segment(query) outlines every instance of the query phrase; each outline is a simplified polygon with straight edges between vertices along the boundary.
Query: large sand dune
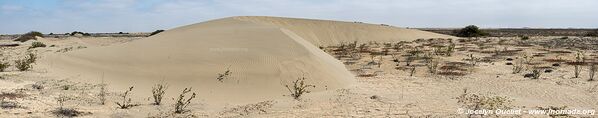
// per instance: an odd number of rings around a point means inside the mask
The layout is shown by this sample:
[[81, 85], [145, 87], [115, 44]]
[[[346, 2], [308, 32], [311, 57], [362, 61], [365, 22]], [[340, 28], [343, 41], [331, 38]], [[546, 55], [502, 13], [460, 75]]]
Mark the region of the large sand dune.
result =
[[[150, 94], [151, 86], [163, 80], [170, 85], [167, 96], [173, 96], [186, 87], [193, 87], [194, 91], [198, 93], [198, 97], [212, 104], [227, 103], [246, 103], [278, 98], [288, 93], [284, 85], [300, 77], [308, 77], [308, 83], [316, 85], [315, 92], [351, 86], [354, 81], [353, 75], [338, 61], [316, 47], [320, 45], [329, 45], [345, 42], [389, 41], [414, 40], [420, 38], [452, 38], [448, 36], [423, 31], [386, 26], [359, 23], [315, 20], [268, 17], [232, 17], [209, 21], [173, 29], [151, 37], [123, 44], [83, 49], [70, 52], [47, 55], [40, 65], [49, 66], [49, 72], [57, 76], [63, 76], [75, 80], [98, 83], [103, 78], [112, 90], [122, 90], [129, 86], [135, 86], [135, 94], [140, 97], [147, 98]], [[231, 77], [221, 82], [216, 79], [219, 73], [223, 73], [229, 67], [232, 73]]]

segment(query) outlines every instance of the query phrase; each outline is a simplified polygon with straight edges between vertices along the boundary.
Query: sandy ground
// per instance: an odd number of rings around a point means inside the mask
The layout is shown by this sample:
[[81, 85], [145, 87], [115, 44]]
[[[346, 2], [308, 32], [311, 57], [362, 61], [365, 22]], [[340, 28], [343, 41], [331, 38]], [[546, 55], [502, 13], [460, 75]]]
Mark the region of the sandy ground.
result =
[[[343, 39], [352, 31], [339, 31], [335, 32], [310, 34], [302, 27], [290, 27], [292, 23], [305, 21], [272, 22], [281, 20], [277, 18], [254, 18], [237, 17], [192, 25], [168, 31], [154, 37], [144, 38], [91, 38], [87, 37], [45, 38], [37, 39], [49, 47], [30, 48], [32, 41], [21, 43], [2, 39], [0, 43], [20, 43], [18, 47], [1, 47], [1, 60], [12, 63], [31, 53], [36, 54], [39, 61], [29, 71], [19, 71], [12, 66], [0, 74], [1, 105], [0, 117], [64, 117], [54, 112], [60, 108], [73, 108], [79, 117], [469, 117], [478, 117], [482, 116], [462, 114], [459, 109], [484, 110], [510, 109], [536, 110], [550, 107], [568, 109], [593, 110], [597, 108], [596, 99], [598, 88], [596, 81], [589, 81], [589, 66], [597, 61], [597, 52], [592, 48], [576, 49], [580, 47], [594, 47], [597, 39], [584, 37], [533, 37], [525, 41], [518, 37], [496, 37], [461, 39], [452, 37], [386, 41], [386, 35], [352, 44], [352, 39]], [[282, 56], [275, 58], [284, 59], [302, 57], [295, 63], [268, 60], [291, 68], [281, 69], [250, 61], [237, 63], [255, 68], [232, 69], [234, 77], [248, 76], [261, 78], [249, 83], [229, 81], [219, 82], [215, 78], [216, 74], [206, 76], [190, 74], [176, 72], [180, 71], [195, 70], [199, 72], [221, 72], [225, 67], [195, 69], [191, 64], [219, 63], [231, 56], [239, 59], [254, 58], [250, 55]], [[291, 81], [297, 78], [286, 72], [296, 72], [298, 67], [301, 71], [313, 73], [305, 84], [317, 86], [296, 100], [291, 97], [280, 80]], [[226, 47], [255, 46], [248, 49], [265, 53], [248, 53], [249, 56], [217, 55], [212, 58], [210, 53], [197, 52], [212, 44]], [[184, 113], [174, 113], [175, 98], [180, 94], [182, 89], [191, 86], [198, 96], [192, 100]], [[152, 105], [151, 87], [163, 79], [169, 85], [162, 105]], [[129, 97], [136, 106], [126, 109], [117, 108], [116, 102], [123, 102], [121, 95], [129, 85], [136, 85]], [[389, 28], [386, 26], [376, 26], [343, 22], [338, 27], [355, 27], [376, 30]], [[545, 114], [535, 115], [524, 113], [512, 115], [483, 115], [483, 117], [551, 117]], [[181, 79], [143, 78], [149, 75], [158, 76], [160, 72], [173, 72], [166, 75], [189, 77]], [[574, 76], [577, 49], [583, 57], [579, 59], [581, 69], [579, 78]], [[102, 79], [107, 85], [106, 104], [102, 105], [100, 98]], [[280, 45], [263, 48], [264, 44], [255, 40], [273, 41]], [[250, 38], [229, 45], [224, 41], [241, 37]], [[392, 28], [387, 32], [372, 32], [353, 36], [358, 38], [362, 35], [393, 32], [403, 32]], [[535, 70], [542, 74], [536, 79], [524, 77]], [[280, 73], [259, 73], [264, 69], [280, 69]], [[169, 62], [161, 59], [172, 53], [176, 61]], [[169, 64], [157, 66], [175, 71], [161, 70], [151, 65], [160, 62]], [[332, 21], [311, 21], [315, 26], [324, 25]], [[515, 65], [521, 65], [521, 72], [513, 74]], [[429, 36], [418, 31], [407, 30], [411, 34]], [[568, 115], [574, 117], [595, 117], [592, 115]], [[204, 86], [192, 86], [200, 80]], [[310, 36], [328, 38], [320, 41]], [[110, 76], [120, 72], [127, 76]], [[438, 68], [430, 69], [434, 63], [438, 63]], [[445, 52], [454, 43], [454, 50]], [[97, 72], [103, 68], [112, 72]], [[130, 67], [143, 69], [126, 70]], [[180, 58], [176, 56], [188, 56], [191, 58]], [[575, 44], [574, 48], [565, 44]], [[297, 52], [286, 54], [288, 50]], [[265, 32], [271, 35], [262, 36]], [[197, 39], [187, 37], [202, 37]]]
[[[521, 74], [512, 74], [512, 66], [504, 64], [510, 61], [502, 59], [486, 63], [481, 62], [467, 72], [466, 76], [451, 77], [432, 74], [428, 72], [425, 66], [417, 67], [414, 76], [409, 76], [411, 71], [397, 70], [392, 56], [382, 56], [382, 64], [379, 69], [376, 65], [370, 65], [370, 69], [364, 69], [371, 61], [367, 54], [363, 54], [356, 64], [345, 65], [357, 75], [364, 73], [360, 69], [370, 72], [379, 72], [371, 77], [357, 77], [355, 85], [341, 89], [308, 93], [299, 101], [288, 97], [241, 105], [227, 105], [222, 109], [213, 109], [205, 107], [207, 103], [200, 98], [194, 100], [190, 107], [190, 113], [174, 115], [180, 117], [466, 117], [467, 115], [459, 114], [456, 109], [463, 108], [456, 98], [462, 94], [465, 88], [471, 93], [489, 96], [505, 96], [513, 101], [508, 105], [513, 108], [530, 109], [538, 109], [538, 107], [565, 106], [570, 109], [597, 109], [595, 88], [598, 84], [592, 81], [587, 81], [588, 75], [587, 67], [583, 68], [579, 78], [573, 78], [573, 66], [564, 65], [554, 68], [553, 72], [543, 74], [540, 79], [525, 78]], [[118, 96], [123, 90], [111, 91], [106, 105], [100, 105], [97, 96], [99, 92], [98, 83], [87, 83], [68, 81], [71, 78], [48, 76], [45, 69], [35, 67], [32, 71], [21, 72], [9, 67], [8, 72], [0, 72], [3, 78], [0, 82], [3, 93], [18, 93], [24, 96], [11, 98], [6, 96], [5, 101], [17, 102], [19, 107], [15, 108], [4, 108], [0, 114], [4, 117], [39, 117], [56, 116], [50, 112], [58, 107], [56, 99], [60, 96], [69, 96], [70, 100], [65, 105], [86, 113], [81, 117], [142, 117], [171, 116], [173, 99], [165, 99], [165, 105], [157, 106], [151, 105], [149, 99], [135, 99], [134, 102], [141, 105], [128, 109], [117, 109], [114, 103], [119, 100]], [[63, 53], [57, 51], [65, 48], [82, 46], [89, 47], [113, 45], [117, 45], [136, 39], [120, 38], [101, 39], [85, 38], [70, 38], [66, 39], [42, 39], [46, 44], [57, 45], [54, 47], [38, 48], [31, 50], [41, 55], [45, 53]], [[24, 46], [3, 48], [3, 56], [13, 60], [24, 55], [29, 45]], [[471, 51], [456, 51], [451, 57], [440, 57], [444, 62], [455, 61], [462, 61]], [[535, 53], [542, 49], [539, 45], [530, 47], [517, 47], [524, 49], [518, 55]], [[558, 55], [564, 59], [573, 60], [575, 54], [562, 54], [547, 54], [543, 57], [537, 58], [554, 58]], [[516, 117], [548, 117], [548, 115], [505, 115]], [[590, 59], [595, 57], [592, 51], [585, 51], [586, 58]], [[536, 40], [547, 40], [551, 37], [542, 37]], [[133, 95], [149, 91], [138, 90]], [[33, 87], [33, 85], [44, 86], [40, 89]], [[487, 55], [482, 53], [473, 53], [480, 56]], [[585, 115], [576, 115], [582, 117], [593, 117]], [[533, 59], [541, 63], [542, 59]], [[513, 37], [509, 40], [519, 40]], [[409, 45], [417, 45], [420, 43], [413, 43]], [[554, 50], [567, 50], [565, 49], [550, 49]], [[542, 65], [551, 65], [547, 62]], [[398, 65], [404, 66], [405, 62]], [[1, 42], [13, 42], [4, 40]]]

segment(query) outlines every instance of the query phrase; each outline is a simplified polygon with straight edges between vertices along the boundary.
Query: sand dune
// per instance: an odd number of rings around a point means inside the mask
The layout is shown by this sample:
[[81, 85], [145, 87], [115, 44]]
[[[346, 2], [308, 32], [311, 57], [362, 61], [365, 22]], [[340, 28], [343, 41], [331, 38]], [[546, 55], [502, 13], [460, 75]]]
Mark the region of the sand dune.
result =
[[290, 30], [315, 45], [320, 46], [336, 45], [343, 42], [346, 43], [357, 41], [363, 43], [370, 41], [385, 42], [406, 41], [410, 41], [421, 38], [425, 39], [432, 38], [456, 38], [451, 36], [429, 32], [412, 29], [408, 29], [391, 26], [385, 26], [378, 24], [357, 23], [353, 22], [347, 22], [324, 20], [313, 20], [293, 18], [271, 17], [242, 16], [233, 18], [244, 21], [248, 21], [260, 24], [271, 25]]
[[[135, 86], [136, 95], [143, 99], [149, 97], [152, 85], [165, 80], [170, 86], [166, 96], [173, 96], [186, 87], [193, 87], [199, 98], [211, 104], [240, 103], [247, 103], [284, 97], [288, 93], [284, 85], [300, 77], [308, 77], [308, 82], [316, 86], [314, 92], [351, 86], [354, 81], [354, 76], [338, 61], [316, 47], [320, 45], [329, 45], [358, 40], [358, 42], [377, 41], [383, 42], [390, 41], [413, 40], [420, 38], [452, 38], [449, 36], [409, 29], [360, 23], [285, 18], [267, 17], [232, 17], [209, 21], [173, 29], [148, 38], [123, 44], [83, 49], [66, 53], [60, 53], [46, 56], [39, 66], [49, 66], [49, 73], [57, 76], [68, 77], [73, 80], [99, 83], [102, 77], [109, 85], [110, 89], [120, 91], [129, 86]], [[219, 73], [223, 73], [229, 67], [233, 75], [221, 82], [216, 79]]]

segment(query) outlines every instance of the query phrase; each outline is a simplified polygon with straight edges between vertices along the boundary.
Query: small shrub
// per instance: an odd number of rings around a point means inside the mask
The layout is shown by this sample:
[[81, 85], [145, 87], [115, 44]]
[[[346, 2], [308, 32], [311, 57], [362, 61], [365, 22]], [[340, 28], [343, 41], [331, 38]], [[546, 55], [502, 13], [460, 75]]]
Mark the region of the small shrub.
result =
[[410, 71], [410, 76], [413, 76], [416, 71], [416, 67], [412, 67]]
[[480, 60], [480, 58], [476, 57], [472, 54], [470, 54], [469, 57], [469, 59], [465, 59], [473, 66], [476, 66], [477, 64]]
[[34, 89], [39, 90], [40, 90], [45, 88], [42, 83], [37, 82], [33, 84], [32, 85], [31, 87]]
[[62, 116], [71, 117], [79, 116], [83, 114], [84, 113], [77, 110], [74, 108], [68, 108], [63, 105], [68, 101], [73, 99], [62, 94], [61, 93], [57, 99], [56, 97], [57, 102], [59, 107], [55, 109], [52, 113], [58, 116]]
[[0, 60], [0, 72], [3, 72], [11, 65], [7, 62], [3, 62], [5, 61]]
[[24, 59], [16, 60], [15, 63], [17, 65], [15, 65], [19, 71], [26, 71], [31, 69], [32, 68], [32, 64], [34, 64], [35, 63], [37, 58], [35, 54], [33, 53], [29, 53], [27, 57]]
[[119, 106], [117, 107], [121, 109], [127, 109], [135, 106], [139, 106], [136, 104], [132, 104], [131, 101], [132, 101], [131, 98], [127, 97], [131, 94], [130, 93], [134, 87], [132, 85], [131, 87], [122, 94], [121, 93], [122, 101], [123, 102], [117, 102], [115, 103]]
[[434, 74], [438, 71], [437, 70], [439, 63], [438, 61], [432, 61], [426, 65], [427, 67], [429, 72], [433, 74]]
[[589, 68], [589, 72], [588, 70], [589, 74], [589, 81], [594, 81], [594, 76], [597, 69], [598, 71], [598, 66], [597, 68], [596, 64], [591, 64]]
[[100, 90], [98, 95], [98, 99], [99, 99], [101, 105], [105, 105], [107, 93], [106, 88], [107, 84], [105, 83], [103, 79], [103, 74], [102, 76], [102, 80], [100, 85], [98, 86], [100, 86]]
[[87, 113], [76, 110], [78, 109], [72, 108], [59, 108], [55, 110], [52, 113], [56, 115], [57, 116], [71, 117], [82, 116], [86, 114], [90, 114], [91, 113]]
[[304, 77], [302, 77], [294, 81], [292, 86], [286, 85], [285, 86], [291, 94], [290, 94], [294, 99], [299, 100], [302, 95], [306, 93], [308, 93], [312, 92], [307, 89], [311, 87], [314, 88], [315, 88], [315, 85], [306, 84], [305, 82], [306, 78]]
[[185, 95], [192, 90], [190, 89], [192, 88], [185, 88], [179, 96], [175, 105], [175, 113], [177, 113], [178, 114], [187, 112], [186, 107], [188, 107], [188, 105], [190, 105], [192, 99], [196, 97], [196, 93], [192, 93], [192, 94], [189, 98], [185, 100]]
[[168, 87], [168, 85], [164, 83], [159, 83], [161, 84], [157, 84], [153, 87], [152, 88], [152, 96], [154, 103], [154, 105], [160, 105], [162, 101], [162, 99], [165, 93], [165, 91]]
[[583, 54], [582, 56], [581, 52], [578, 52], [576, 55], [576, 59], [575, 63], [571, 63], [573, 64], [575, 68], [574, 72], [575, 78], [578, 78], [581, 70], [581, 65], [583, 65], [584, 64], [583, 59]]
[[511, 99], [507, 97], [496, 96], [490, 97], [482, 95], [468, 93], [466, 88], [465, 90], [464, 88], [464, 93], [457, 97], [455, 98], [459, 101], [456, 103], [459, 103], [465, 108], [472, 110], [483, 110], [481, 109], [488, 110], [507, 109], [511, 109], [511, 105], [512, 99]]
[[532, 69], [532, 75], [533, 73], [532, 79], [539, 79], [542, 73], [542, 70], [538, 69], [534, 69], [533, 71]]
[[516, 63], [513, 64], [512, 73], [515, 74], [520, 73], [523, 69], [524, 65], [524, 61], [522, 59], [518, 59]]
[[46, 45], [44, 43], [40, 42], [33, 42], [31, 46], [28, 48], [31, 49], [41, 47], [46, 47]]
[[232, 73], [229, 68], [231, 67], [229, 66], [224, 73], [220, 74], [219, 72], [217, 79], [218, 81], [223, 82], [223, 80], [228, 78]]

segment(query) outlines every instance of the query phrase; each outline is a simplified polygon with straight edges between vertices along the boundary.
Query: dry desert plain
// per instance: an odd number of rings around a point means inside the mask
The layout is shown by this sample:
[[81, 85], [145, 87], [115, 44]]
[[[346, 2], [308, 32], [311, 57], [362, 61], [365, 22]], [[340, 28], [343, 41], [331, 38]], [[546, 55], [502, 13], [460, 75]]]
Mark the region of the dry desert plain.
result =
[[[385, 25], [349, 22], [273, 17], [242, 16], [218, 19], [167, 30], [159, 34], [147, 37], [94, 37], [77, 35], [64, 37], [40, 37], [26, 41], [0, 40], [0, 64], [5, 63], [9, 66], [0, 73], [1, 106], [0, 117], [317, 117], [597, 117], [589, 114], [496, 114], [497, 109], [529, 111], [534, 110], [591, 110], [598, 108], [598, 83], [592, 76], [596, 70], [598, 37], [533, 36], [529, 37], [489, 37], [463, 38], [412, 29], [408, 29]], [[469, 110], [494, 110], [495, 113], [480, 115], [463, 114]], [[41, 43], [47, 46], [35, 46]]]

